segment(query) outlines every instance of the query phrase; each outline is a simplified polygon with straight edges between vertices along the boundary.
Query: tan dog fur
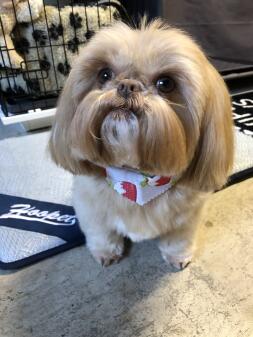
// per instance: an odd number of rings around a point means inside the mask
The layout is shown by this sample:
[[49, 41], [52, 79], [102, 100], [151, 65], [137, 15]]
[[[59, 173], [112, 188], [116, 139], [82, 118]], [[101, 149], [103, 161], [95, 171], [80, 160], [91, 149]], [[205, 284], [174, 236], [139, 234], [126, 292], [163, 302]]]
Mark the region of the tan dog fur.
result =
[[[133, 29], [122, 23], [118, 23], [109, 28], [102, 29], [84, 48], [75, 63], [60, 98], [50, 142], [50, 148], [54, 161], [75, 175], [73, 197], [75, 210], [87, 238], [87, 245], [96, 259], [106, 265], [118, 260], [123, 255], [123, 236], [128, 236], [134, 241], [153, 238], [160, 238], [159, 246], [164, 259], [178, 268], [184, 268], [192, 259], [195, 243], [196, 231], [204, 201], [209, 192], [216, 190], [224, 185], [230, 172], [233, 160], [233, 139], [230, 98], [223, 80], [207, 59], [201, 49], [188, 35], [177, 29], [166, 26], [159, 19], [147, 26], [144, 22], [140, 29]], [[130, 167], [151, 174], [180, 177], [177, 184], [167, 192], [142, 207], [120, 196], [108, 186], [103, 174], [105, 166]], [[174, 80], [176, 88], [166, 95], [159, 93], [155, 84], [158, 78], [168, 76]], [[126, 99], [120, 96], [117, 91], [119, 84], [129, 80], [135, 81], [139, 89]], [[113, 78], [102, 85], [98, 81], [99, 70], [109, 67], [113, 72]]]

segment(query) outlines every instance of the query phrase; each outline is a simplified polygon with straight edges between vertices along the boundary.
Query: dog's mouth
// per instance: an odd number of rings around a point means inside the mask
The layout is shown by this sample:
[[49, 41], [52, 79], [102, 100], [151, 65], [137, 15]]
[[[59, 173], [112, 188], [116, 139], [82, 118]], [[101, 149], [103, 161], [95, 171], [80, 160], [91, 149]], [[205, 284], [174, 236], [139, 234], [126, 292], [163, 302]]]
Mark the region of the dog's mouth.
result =
[[139, 124], [139, 121], [136, 115], [132, 110], [119, 108], [111, 110], [104, 119], [100, 131], [100, 136], [103, 153], [106, 154], [109, 159], [109, 166], [115, 166], [120, 167], [124, 165], [132, 167], [137, 167], [139, 162], [138, 155]]
[[116, 122], [119, 121], [125, 120], [126, 121], [133, 119], [137, 114], [135, 111], [127, 109], [128, 108], [118, 108], [110, 111], [107, 116]]
[[109, 111], [103, 121], [101, 126], [101, 130], [100, 130], [102, 138], [107, 140], [107, 142], [113, 143], [115, 140], [121, 144], [121, 146], [124, 146], [126, 142], [130, 140], [132, 136], [136, 136], [139, 132], [139, 122], [135, 112], [129, 109], [125, 108], [116, 108]]
[[131, 132], [133, 127], [135, 126], [135, 127], [139, 124], [137, 115], [135, 111], [125, 108], [115, 108], [117, 109], [113, 109], [107, 113], [102, 123], [101, 128], [105, 133], [105, 131], [108, 133], [112, 132], [114, 135], [128, 130], [130, 132]]

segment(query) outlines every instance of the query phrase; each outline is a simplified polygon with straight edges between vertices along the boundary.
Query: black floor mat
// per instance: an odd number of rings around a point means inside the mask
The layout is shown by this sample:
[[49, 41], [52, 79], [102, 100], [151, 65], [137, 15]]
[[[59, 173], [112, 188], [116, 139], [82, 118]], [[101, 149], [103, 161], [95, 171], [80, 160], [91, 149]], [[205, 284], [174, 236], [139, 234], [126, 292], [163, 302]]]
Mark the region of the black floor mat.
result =
[[233, 114], [233, 118], [235, 126], [235, 160], [233, 174], [230, 178], [228, 185], [230, 185], [246, 179], [252, 177], [253, 177], [253, 91], [248, 91], [233, 95], [232, 96]]
[[14, 269], [22, 267], [82, 244], [85, 242], [85, 238], [79, 227], [73, 208], [69, 206], [46, 202], [0, 194], [0, 268], [5, 269]]

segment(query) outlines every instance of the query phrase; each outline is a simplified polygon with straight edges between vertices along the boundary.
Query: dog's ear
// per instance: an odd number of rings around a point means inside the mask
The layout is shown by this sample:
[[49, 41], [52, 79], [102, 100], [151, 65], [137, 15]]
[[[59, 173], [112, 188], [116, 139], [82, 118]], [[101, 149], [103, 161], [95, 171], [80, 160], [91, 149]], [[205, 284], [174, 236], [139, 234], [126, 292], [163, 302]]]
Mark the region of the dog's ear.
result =
[[81, 99], [85, 94], [85, 86], [79, 84], [80, 67], [78, 65], [72, 69], [61, 93], [57, 106], [56, 114], [49, 141], [49, 149], [51, 156], [55, 163], [74, 174], [88, 174], [91, 172], [101, 174], [101, 169], [90, 162], [84, 159], [77, 153], [74, 154], [72, 149], [73, 135], [71, 129], [71, 124]]
[[49, 148], [52, 158], [56, 164], [73, 173], [76, 174], [86, 171], [90, 169], [90, 164], [84, 160], [80, 160], [74, 156], [71, 150], [71, 139], [70, 126], [78, 105], [78, 98], [74, 90], [76, 86], [76, 82], [77, 78], [76, 73], [76, 69], [72, 69], [61, 94], [57, 105], [57, 109], [54, 123], [52, 129], [49, 142]]
[[72, 93], [74, 82], [73, 74], [70, 73], [59, 99], [56, 112], [55, 119], [50, 137], [49, 143], [49, 147], [52, 158], [56, 164], [72, 172], [74, 168], [73, 166], [72, 159], [70, 156], [70, 142], [68, 129], [70, 125], [75, 112], [76, 106], [73, 97]]
[[205, 191], [211, 191], [219, 189], [225, 184], [233, 163], [233, 155], [234, 145], [232, 119], [232, 113], [230, 97], [224, 82], [218, 73], [210, 64], [206, 64], [206, 104], [203, 113], [202, 121], [200, 129], [200, 139], [194, 156], [185, 176], [187, 182], [195, 188]]

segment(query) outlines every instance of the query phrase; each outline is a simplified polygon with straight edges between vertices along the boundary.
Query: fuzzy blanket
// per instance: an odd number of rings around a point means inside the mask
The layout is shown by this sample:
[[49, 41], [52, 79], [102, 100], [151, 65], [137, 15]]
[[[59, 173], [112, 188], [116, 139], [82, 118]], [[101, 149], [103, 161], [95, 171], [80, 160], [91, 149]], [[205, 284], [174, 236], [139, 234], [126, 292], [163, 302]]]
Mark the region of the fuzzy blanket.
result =
[[2, 69], [0, 73], [0, 87], [1, 91], [13, 94], [29, 94], [33, 96], [42, 96], [52, 94], [58, 94], [62, 87], [70, 71], [72, 64], [82, 45], [86, 43], [99, 28], [108, 25], [119, 17], [119, 12], [113, 5], [109, 6], [67, 6], [60, 9], [52, 6], [46, 6], [38, 19], [30, 23], [17, 24], [13, 32], [13, 40], [16, 51], [24, 58], [19, 70]]

